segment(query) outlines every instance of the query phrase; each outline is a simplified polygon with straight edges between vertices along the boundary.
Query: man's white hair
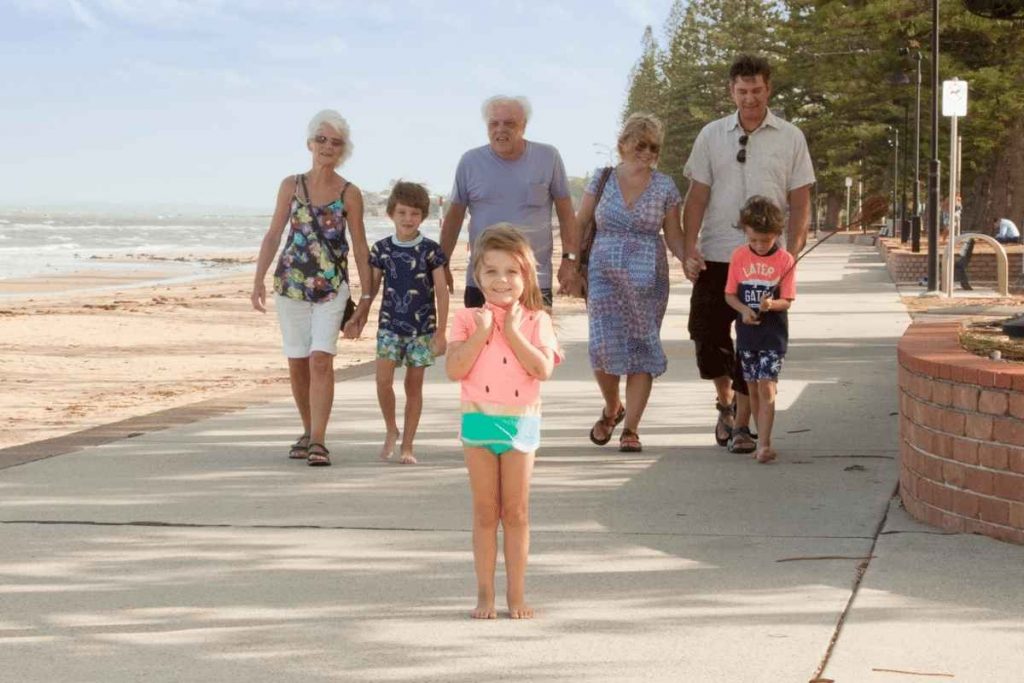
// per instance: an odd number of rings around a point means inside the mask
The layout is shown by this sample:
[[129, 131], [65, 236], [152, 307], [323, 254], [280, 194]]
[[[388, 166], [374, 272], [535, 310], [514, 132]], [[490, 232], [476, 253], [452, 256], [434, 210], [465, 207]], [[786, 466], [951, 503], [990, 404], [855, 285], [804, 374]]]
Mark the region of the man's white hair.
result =
[[481, 110], [484, 121], [489, 122], [491, 111], [496, 105], [512, 104], [517, 105], [523, 111], [524, 117], [524, 126], [529, 120], [532, 113], [532, 107], [527, 97], [520, 96], [495, 95], [485, 100], [482, 105]]
[[307, 132], [307, 141], [313, 140], [319, 133], [321, 125], [326, 125], [337, 133], [345, 142], [338, 164], [339, 167], [351, 154], [354, 148], [351, 140], [349, 127], [347, 121], [336, 110], [326, 109], [317, 113], [309, 122]]

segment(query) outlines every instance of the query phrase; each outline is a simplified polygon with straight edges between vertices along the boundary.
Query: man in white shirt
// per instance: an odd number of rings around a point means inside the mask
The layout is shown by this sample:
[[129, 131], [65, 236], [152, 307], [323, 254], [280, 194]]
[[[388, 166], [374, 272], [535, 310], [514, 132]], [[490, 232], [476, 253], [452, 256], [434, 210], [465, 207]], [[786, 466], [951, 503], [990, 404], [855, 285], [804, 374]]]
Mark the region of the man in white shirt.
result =
[[688, 328], [694, 343], [700, 376], [715, 383], [719, 416], [715, 431], [716, 441], [734, 452], [749, 453], [757, 448], [749, 429], [750, 410], [746, 387], [737, 362], [730, 330], [736, 315], [723, 298], [731, 252], [746, 242], [737, 224], [740, 210], [750, 197], [761, 194], [789, 214], [785, 246], [795, 257], [805, 244], [810, 214], [810, 187], [816, 181], [803, 132], [775, 115], [767, 107], [771, 93], [770, 64], [763, 58], [741, 54], [730, 67], [730, 93], [738, 111], [706, 125], [698, 135], [683, 172], [691, 181], [683, 209], [686, 256], [684, 264], [687, 277], [694, 283]]
[[1020, 242], [1020, 231], [1014, 222], [1009, 219], [1003, 218], [997, 218], [994, 222], [994, 227], [995, 233], [994, 238], [999, 242], [1005, 244], [1016, 244]]

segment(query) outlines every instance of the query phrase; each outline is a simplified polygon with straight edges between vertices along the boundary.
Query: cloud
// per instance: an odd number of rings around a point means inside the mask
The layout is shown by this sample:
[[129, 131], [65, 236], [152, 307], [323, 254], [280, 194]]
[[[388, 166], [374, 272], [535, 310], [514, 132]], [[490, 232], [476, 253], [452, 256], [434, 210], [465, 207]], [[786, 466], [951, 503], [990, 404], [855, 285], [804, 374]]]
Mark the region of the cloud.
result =
[[67, 0], [67, 4], [71, 10], [76, 20], [90, 30], [100, 30], [105, 27], [88, 8], [79, 0]]
[[621, 11], [636, 23], [642, 26], [653, 25], [659, 24], [665, 17], [659, 14], [660, 7], [655, 7], [653, 2], [649, 0], [614, 0], [615, 7]]

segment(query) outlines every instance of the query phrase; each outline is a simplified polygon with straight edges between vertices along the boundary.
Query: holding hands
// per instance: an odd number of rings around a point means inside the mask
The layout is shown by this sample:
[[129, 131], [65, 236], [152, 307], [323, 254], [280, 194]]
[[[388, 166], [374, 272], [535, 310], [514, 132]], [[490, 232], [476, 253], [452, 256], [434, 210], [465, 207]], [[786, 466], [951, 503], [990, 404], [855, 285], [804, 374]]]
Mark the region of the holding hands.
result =
[[687, 251], [683, 260], [683, 266], [685, 275], [689, 281], [694, 282], [698, 279], [700, 272], [706, 269], [706, 265], [703, 256], [699, 250], [695, 249], [691, 251]]

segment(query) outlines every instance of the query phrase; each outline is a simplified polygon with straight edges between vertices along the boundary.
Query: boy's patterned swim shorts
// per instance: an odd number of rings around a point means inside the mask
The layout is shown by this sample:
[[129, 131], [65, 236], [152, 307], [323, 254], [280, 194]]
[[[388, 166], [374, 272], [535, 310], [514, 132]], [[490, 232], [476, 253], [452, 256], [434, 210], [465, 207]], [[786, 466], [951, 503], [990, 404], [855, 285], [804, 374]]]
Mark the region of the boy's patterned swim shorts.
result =
[[434, 355], [431, 350], [430, 345], [433, 335], [429, 334], [417, 336], [411, 335], [400, 335], [385, 329], [379, 329], [377, 337], [377, 358], [392, 361], [398, 364], [403, 364], [407, 367], [428, 367], [434, 364]]
[[778, 380], [784, 358], [784, 354], [771, 350], [750, 351], [740, 350], [738, 354], [744, 380], [748, 382], [762, 380]]

